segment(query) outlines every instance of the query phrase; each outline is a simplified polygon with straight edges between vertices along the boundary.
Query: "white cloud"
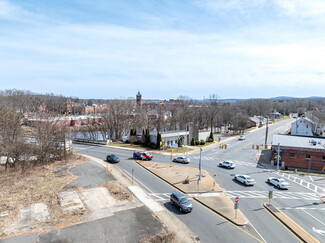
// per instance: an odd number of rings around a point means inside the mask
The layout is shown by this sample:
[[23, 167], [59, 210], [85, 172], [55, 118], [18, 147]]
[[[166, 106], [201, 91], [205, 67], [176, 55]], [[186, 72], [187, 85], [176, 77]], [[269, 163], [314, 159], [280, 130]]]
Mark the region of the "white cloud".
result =
[[316, 17], [325, 14], [325, 1], [323, 0], [274, 0], [277, 5], [286, 11], [286, 14], [291, 15], [295, 15], [305, 17]]

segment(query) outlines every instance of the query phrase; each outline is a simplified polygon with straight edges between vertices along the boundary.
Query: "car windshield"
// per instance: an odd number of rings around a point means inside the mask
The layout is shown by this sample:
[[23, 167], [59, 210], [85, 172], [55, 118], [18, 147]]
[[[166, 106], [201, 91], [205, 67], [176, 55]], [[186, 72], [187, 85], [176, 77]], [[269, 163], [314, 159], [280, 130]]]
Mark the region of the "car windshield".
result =
[[180, 198], [180, 203], [183, 204], [187, 203], [188, 201], [188, 199], [184, 197], [185, 198]]
[[279, 179], [278, 178], [279, 182], [283, 183], [287, 182], [283, 179]]
[[117, 156], [113, 155], [111, 155], [112, 160], [113, 159], [117, 159]]
[[253, 180], [251, 177], [247, 176], [246, 179], [249, 180]]

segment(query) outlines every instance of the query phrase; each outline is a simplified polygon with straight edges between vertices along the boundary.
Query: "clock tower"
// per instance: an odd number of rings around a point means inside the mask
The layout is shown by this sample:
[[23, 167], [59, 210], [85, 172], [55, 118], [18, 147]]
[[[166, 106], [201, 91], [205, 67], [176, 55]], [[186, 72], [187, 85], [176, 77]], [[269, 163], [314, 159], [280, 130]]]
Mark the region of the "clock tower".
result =
[[140, 92], [139, 90], [136, 96], [136, 102], [138, 107], [142, 107], [142, 94], [141, 96]]

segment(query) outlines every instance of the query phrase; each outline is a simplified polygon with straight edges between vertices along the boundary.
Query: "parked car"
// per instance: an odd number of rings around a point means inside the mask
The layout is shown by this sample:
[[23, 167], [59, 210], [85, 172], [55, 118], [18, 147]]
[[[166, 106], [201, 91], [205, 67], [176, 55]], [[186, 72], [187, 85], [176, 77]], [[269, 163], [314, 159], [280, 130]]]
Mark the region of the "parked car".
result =
[[234, 163], [230, 161], [224, 161], [219, 163], [219, 167], [225, 167], [229, 169], [234, 169], [235, 167], [235, 163]]
[[120, 162], [119, 156], [118, 158], [117, 156], [113, 154], [109, 154], [109, 156], [108, 154], [106, 158], [107, 162], [117, 163]]
[[267, 179], [267, 182], [275, 186], [280, 189], [288, 189], [290, 186], [288, 182], [282, 178], [271, 177]]
[[171, 204], [172, 204], [179, 208], [180, 212], [191, 212], [193, 207], [191, 202], [188, 200], [186, 196], [179, 192], [173, 192], [170, 196], [170, 200]]
[[134, 151], [133, 153], [133, 157], [134, 159], [147, 160], [151, 160], [153, 157], [150, 153], [143, 151]]
[[245, 140], [245, 136], [244, 135], [240, 135], [239, 139], [237, 140], [242, 140], [240, 141]]
[[235, 175], [234, 179], [246, 185], [250, 185], [253, 186], [255, 184], [255, 180], [248, 175]]
[[178, 157], [173, 159], [173, 162], [184, 163], [182, 164], [189, 163], [190, 162], [190, 158], [186, 156], [180, 156]]

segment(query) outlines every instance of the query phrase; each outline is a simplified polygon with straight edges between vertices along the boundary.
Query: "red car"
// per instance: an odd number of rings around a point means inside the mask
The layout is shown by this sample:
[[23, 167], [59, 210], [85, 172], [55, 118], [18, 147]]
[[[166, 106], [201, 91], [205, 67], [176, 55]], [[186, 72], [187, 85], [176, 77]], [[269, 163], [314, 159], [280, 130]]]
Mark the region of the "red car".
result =
[[153, 157], [150, 153], [142, 151], [136, 151], [134, 152], [133, 153], [133, 158], [136, 159], [147, 160], [151, 160]]

